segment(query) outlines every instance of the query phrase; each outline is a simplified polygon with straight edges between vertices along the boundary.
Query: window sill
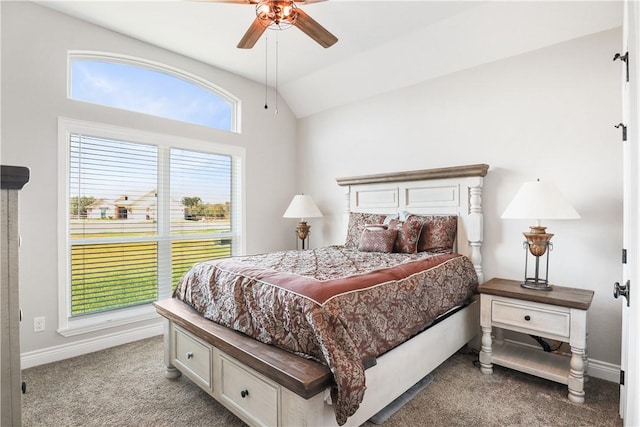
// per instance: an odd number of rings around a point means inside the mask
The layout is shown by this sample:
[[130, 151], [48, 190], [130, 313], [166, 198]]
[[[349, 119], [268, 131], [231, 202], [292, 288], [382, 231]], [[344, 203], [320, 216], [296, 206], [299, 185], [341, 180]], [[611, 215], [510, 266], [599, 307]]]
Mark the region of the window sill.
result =
[[64, 337], [70, 337], [89, 333], [126, 325], [142, 321], [158, 319], [161, 318], [156, 312], [151, 304], [146, 306], [114, 311], [87, 316], [77, 319], [62, 319], [60, 323], [61, 327], [56, 331]]

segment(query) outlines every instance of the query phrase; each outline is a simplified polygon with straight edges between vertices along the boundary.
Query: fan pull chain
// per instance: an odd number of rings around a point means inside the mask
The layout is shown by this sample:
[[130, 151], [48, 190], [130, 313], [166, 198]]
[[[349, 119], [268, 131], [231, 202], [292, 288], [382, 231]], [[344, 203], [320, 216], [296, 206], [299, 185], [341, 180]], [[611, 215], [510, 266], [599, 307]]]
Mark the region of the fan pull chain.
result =
[[278, 112], [278, 79], [279, 57], [279, 52], [278, 48], [279, 44], [278, 32], [276, 32], [276, 56], [275, 63], [276, 61], [275, 67], [276, 65], [275, 72], [275, 113], [277, 116]]
[[265, 36], [265, 103], [264, 108], [268, 110], [268, 104], [267, 100], [268, 96], [268, 36]]

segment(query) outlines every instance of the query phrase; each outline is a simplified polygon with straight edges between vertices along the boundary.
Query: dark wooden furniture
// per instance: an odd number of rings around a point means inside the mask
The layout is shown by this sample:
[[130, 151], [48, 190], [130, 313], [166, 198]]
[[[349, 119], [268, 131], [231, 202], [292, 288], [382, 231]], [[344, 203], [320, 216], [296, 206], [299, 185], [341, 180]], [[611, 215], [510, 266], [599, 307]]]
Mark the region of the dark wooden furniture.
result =
[[0, 169], [1, 199], [1, 260], [0, 307], [0, 426], [21, 426], [21, 393], [22, 387], [20, 357], [20, 331], [19, 282], [18, 277], [19, 267], [18, 193], [29, 180], [29, 169], [24, 167], [8, 166], [2, 165]]

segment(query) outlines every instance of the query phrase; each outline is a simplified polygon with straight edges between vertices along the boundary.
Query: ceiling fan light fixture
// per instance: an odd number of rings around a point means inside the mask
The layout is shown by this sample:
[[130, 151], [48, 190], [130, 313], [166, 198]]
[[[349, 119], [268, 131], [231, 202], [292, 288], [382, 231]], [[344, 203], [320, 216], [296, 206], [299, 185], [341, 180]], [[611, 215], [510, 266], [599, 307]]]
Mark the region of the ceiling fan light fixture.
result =
[[245, 49], [251, 49], [266, 30], [267, 28], [277, 30], [283, 30], [292, 26], [296, 27], [323, 47], [327, 48], [336, 43], [339, 39], [312, 18], [302, 9], [297, 7], [296, 2], [301, 3], [313, 3], [325, 0], [209, 0], [207, 1], [220, 2], [247, 3], [255, 5], [256, 17], [237, 45], [238, 48]]
[[272, 0], [260, 0], [256, 5], [256, 16], [266, 28], [281, 30], [289, 28], [294, 25], [297, 15], [298, 17], [297, 7], [293, 0], [284, 1]]

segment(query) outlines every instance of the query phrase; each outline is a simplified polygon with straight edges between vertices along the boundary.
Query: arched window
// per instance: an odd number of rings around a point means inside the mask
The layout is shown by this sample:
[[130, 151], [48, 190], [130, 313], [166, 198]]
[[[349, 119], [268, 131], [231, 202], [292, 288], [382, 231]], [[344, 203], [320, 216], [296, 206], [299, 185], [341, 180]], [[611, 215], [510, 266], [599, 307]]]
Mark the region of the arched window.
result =
[[195, 124], [231, 132], [238, 132], [238, 100], [218, 87], [200, 78], [164, 65], [138, 59], [114, 55], [77, 52], [69, 54], [69, 98], [106, 106]]
[[[59, 231], [59, 293], [58, 332], [66, 337], [157, 317], [150, 302], [168, 297], [184, 272], [196, 262], [244, 253], [243, 167], [245, 152], [243, 147], [181, 137], [179, 129], [172, 135], [155, 133], [108, 124], [84, 122], [65, 118], [59, 118], [59, 213], [66, 223]], [[164, 65], [122, 56], [72, 51], [69, 55], [69, 99], [191, 123], [230, 132], [239, 132], [239, 100], [203, 79]]]

